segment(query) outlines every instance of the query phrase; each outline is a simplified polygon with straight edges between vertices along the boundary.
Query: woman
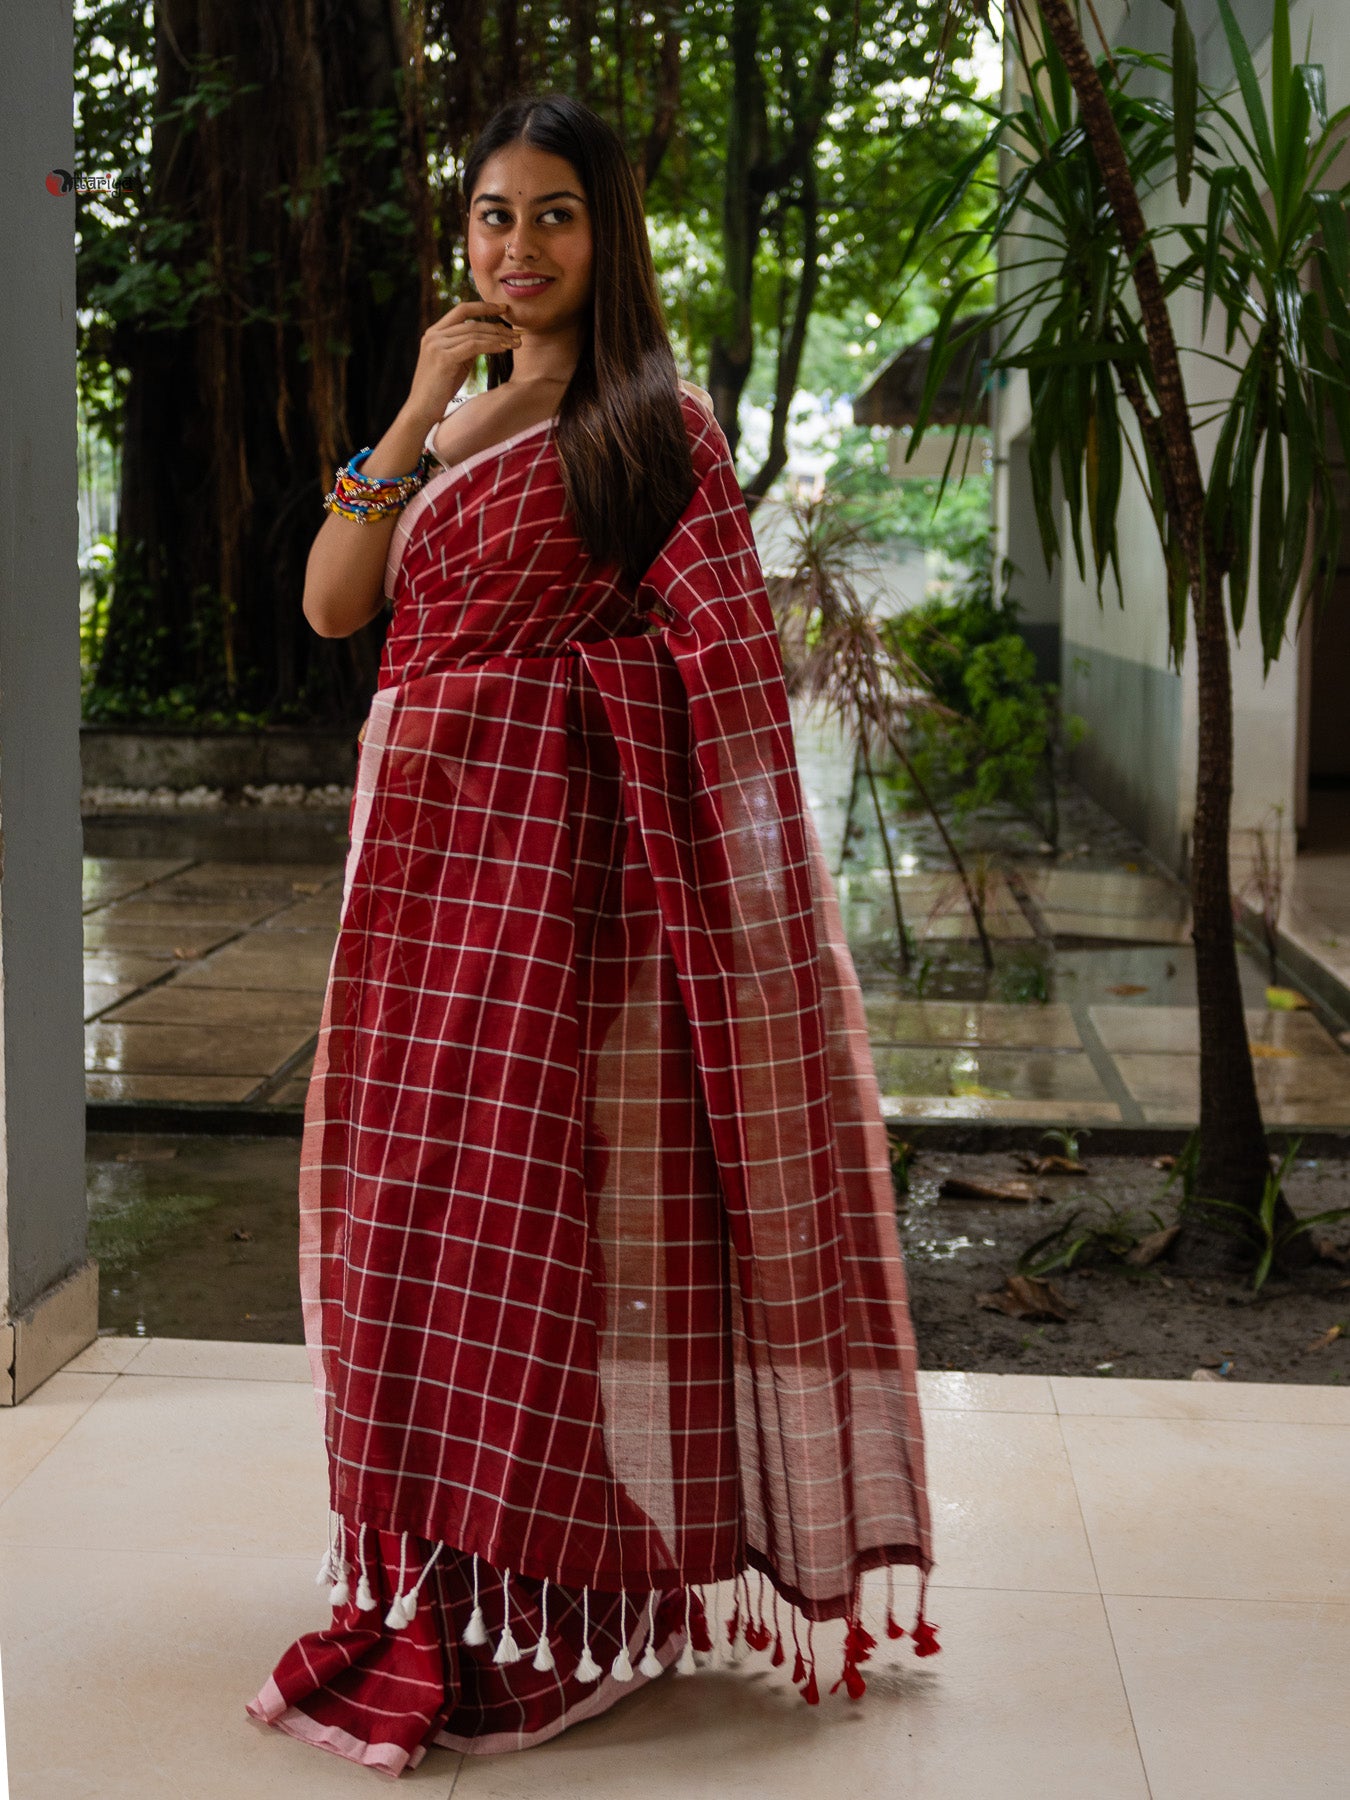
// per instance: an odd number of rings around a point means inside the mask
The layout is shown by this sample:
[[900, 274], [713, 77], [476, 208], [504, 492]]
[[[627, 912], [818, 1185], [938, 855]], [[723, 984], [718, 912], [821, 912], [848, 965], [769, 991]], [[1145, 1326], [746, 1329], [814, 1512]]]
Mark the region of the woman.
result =
[[[697, 390], [681, 390], [664, 329], [637, 189], [617, 137], [584, 106], [552, 96], [503, 108], [466, 162], [467, 251], [479, 300], [456, 306], [425, 333], [408, 401], [378, 445], [339, 477], [306, 574], [305, 615], [326, 636], [357, 630], [388, 596], [395, 608], [360, 757], [343, 904], [306, 1115], [301, 1178], [301, 1277], [306, 1333], [330, 1463], [332, 1625], [293, 1644], [248, 1710], [254, 1719], [396, 1776], [433, 1743], [483, 1753], [537, 1744], [711, 1646], [719, 1583], [732, 1583], [726, 1637], [768, 1652], [817, 1701], [814, 1623], [846, 1619], [841, 1685], [863, 1691], [863, 1574], [911, 1562], [921, 1573], [916, 1653], [937, 1649], [921, 1600], [932, 1560], [914, 1354], [883, 1127], [857, 983], [796, 769], [777, 638], [726, 442]], [[477, 356], [488, 358], [488, 391], [452, 406]]]

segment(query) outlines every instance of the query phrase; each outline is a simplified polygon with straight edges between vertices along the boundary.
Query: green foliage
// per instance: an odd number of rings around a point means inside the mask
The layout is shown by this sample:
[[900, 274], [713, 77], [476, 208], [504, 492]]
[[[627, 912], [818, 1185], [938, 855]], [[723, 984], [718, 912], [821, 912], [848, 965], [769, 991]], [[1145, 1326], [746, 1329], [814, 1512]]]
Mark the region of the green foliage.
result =
[[1258, 1255], [1253, 1277], [1253, 1290], [1259, 1292], [1268, 1277], [1279, 1254], [1293, 1239], [1317, 1225], [1350, 1216], [1350, 1206], [1325, 1210], [1302, 1218], [1287, 1218], [1279, 1224], [1276, 1219], [1285, 1181], [1297, 1155], [1302, 1140], [1295, 1140], [1287, 1146], [1279, 1165], [1267, 1174], [1259, 1207], [1253, 1216], [1251, 1209], [1208, 1197], [1201, 1202], [1205, 1208], [1216, 1207], [1239, 1214], [1239, 1220], [1234, 1224], [1221, 1223], [1221, 1228], [1255, 1245]]
[[846, 429], [825, 477], [828, 488], [840, 499], [845, 515], [858, 524], [865, 539], [871, 543], [904, 542], [925, 549], [941, 550], [953, 563], [969, 566], [988, 556], [991, 482], [984, 474], [971, 474], [958, 484], [946, 486], [936, 479], [907, 478], [897, 481], [889, 472], [885, 429], [853, 426]]
[[[1059, 1224], [1026, 1247], [1014, 1264], [1018, 1275], [1041, 1276], [1056, 1270], [1069, 1270], [1080, 1262], [1103, 1253], [1121, 1260], [1138, 1244], [1145, 1233], [1135, 1209], [1117, 1206], [1104, 1196], [1095, 1196], [1094, 1203], [1105, 1211], [1106, 1219], [1090, 1222], [1075, 1230], [1079, 1220], [1088, 1209], [1080, 1206]], [[1154, 1230], [1164, 1229], [1164, 1221], [1155, 1209], [1149, 1208], [1147, 1216]]]
[[[1336, 570], [1339, 518], [1333, 471], [1350, 453], [1350, 185], [1325, 186], [1350, 137], [1350, 109], [1328, 113], [1324, 69], [1292, 61], [1287, 0], [1275, 0], [1272, 68], [1268, 100], [1229, 0], [1216, 0], [1236, 79], [1236, 97], [1199, 86], [1194, 44], [1181, 0], [1169, 0], [1178, 18], [1171, 58], [1118, 49], [1097, 64], [1136, 192], [1156, 217], [1170, 194], [1183, 204], [1193, 178], [1207, 191], [1205, 223], [1164, 220], [1145, 235], [1168, 296], [1186, 290], [1200, 297], [1206, 325], [1216, 305], [1224, 320], [1223, 349], [1201, 352], [1231, 377], [1232, 400], [1188, 403], [1191, 427], [1220, 426], [1205, 497], [1204, 544], [1189, 556], [1158, 403], [1159, 382], [1136, 300], [1134, 267], [1080, 118], [1066, 67], [1052, 46], [1028, 65], [1017, 108], [996, 112], [983, 145], [930, 189], [908, 242], [907, 258], [918, 267], [936, 245], [950, 268], [970, 261], [970, 273], [953, 281], [930, 364], [923, 418], [969, 327], [961, 326], [989, 255], [1004, 253], [1010, 276], [994, 319], [1002, 347], [990, 369], [1025, 370], [1031, 390], [1030, 464], [1038, 522], [1047, 564], [1061, 551], [1055, 478], [1062, 483], [1078, 567], [1085, 574], [1085, 521], [1099, 591], [1109, 569], [1119, 578], [1118, 520], [1125, 470], [1132, 462], [1146, 489], [1167, 560], [1172, 652], [1180, 663], [1191, 587], [1226, 576], [1233, 626], [1241, 631], [1254, 573], [1260, 640], [1267, 669], [1278, 654], [1303, 575], [1311, 515], [1317, 586], [1325, 593]], [[1131, 80], [1144, 70], [1170, 79], [1171, 103], [1132, 92]], [[940, 230], [982, 189], [989, 202], [977, 228]], [[1010, 159], [1011, 175], [1000, 180], [999, 155]]]
[[1057, 836], [1054, 786], [1060, 741], [1075, 742], [1084, 727], [1075, 716], [1061, 722], [1056, 687], [1038, 681], [1032, 652], [1017, 628], [1017, 605], [1006, 590], [996, 596], [986, 559], [949, 598], [937, 597], [882, 624], [881, 631], [889, 646], [918, 669], [938, 705], [915, 718], [913, 760], [924, 782], [951, 799], [959, 814], [1005, 801], [1032, 818], [1052, 844]]

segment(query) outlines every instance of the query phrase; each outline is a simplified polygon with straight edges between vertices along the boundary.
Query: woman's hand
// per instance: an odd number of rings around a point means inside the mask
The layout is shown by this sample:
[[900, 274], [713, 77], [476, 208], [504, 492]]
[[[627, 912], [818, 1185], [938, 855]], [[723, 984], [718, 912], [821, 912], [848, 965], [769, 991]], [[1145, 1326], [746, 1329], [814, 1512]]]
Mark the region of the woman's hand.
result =
[[[519, 330], [501, 319], [501, 309], [480, 300], [458, 303], [423, 333], [415, 372], [407, 401], [362, 465], [367, 475], [392, 476], [414, 469], [428, 429], [437, 423], [481, 355], [513, 349], [521, 342]], [[330, 513], [320, 527], [307, 562], [303, 613], [319, 636], [345, 637], [363, 626], [380, 610], [386, 558], [398, 513], [360, 525]]]
[[522, 342], [519, 330], [502, 319], [503, 307], [479, 300], [457, 303], [423, 333], [417, 365], [404, 411], [428, 425], [442, 417], [450, 401], [463, 385], [479, 356], [513, 350]]

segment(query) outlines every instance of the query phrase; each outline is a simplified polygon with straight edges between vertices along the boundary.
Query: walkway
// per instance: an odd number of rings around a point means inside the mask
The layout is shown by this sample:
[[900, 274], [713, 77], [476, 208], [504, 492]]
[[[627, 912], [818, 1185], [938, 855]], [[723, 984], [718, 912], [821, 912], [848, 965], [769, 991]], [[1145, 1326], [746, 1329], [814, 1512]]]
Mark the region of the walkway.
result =
[[[975, 936], [960, 885], [946, 872], [904, 868], [897, 878], [919, 965], [935, 968], [933, 986], [918, 998], [897, 999], [894, 984], [863, 980], [884, 1110], [898, 1121], [986, 1121], [1054, 1127], [1122, 1124], [1188, 1127], [1198, 1118], [1198, 1030], [1187, 896], [1179, 884], [1128, 862], [1112, 868], [1030, 865], [1020, 874], [992, 866], [984, 873], [989, 929], [1005, 955], [992, 1000], [943, 997], [941, 952]], [[86, 859], [87, 1092], [92, 1102], [172, 1108], [176, 1127], [191, 1129], [194, 1107], [288, 1116], [302, 1108], [338, 915], [342, 875], [338, 863], [245, 863], [177, 858]], [[1269, 1011], [1265, 975], [1252, 956], [1243, 956], [1249, 1030], [1265, 1121], [1273, 1127], [1350, 1131], [1350, 1055], [1314, 1011]], [[1310, 991], [1328, 998], [1310, 975], [1350, 964], [1350, 921], [1341, 856], [1327, 866], [1299, 859], [1286, 937], [1308, 942]], [[876, 945], [894, 940], [892, 900], [885, 870], [847, 866], [837, 883], [847, 934], [864, 970]], [[829, 736], [798, 729], [805, 786], [828, 853], [841, 839], [847, 773]], [[1326, 922], [1344, 918], [1343, 940]]]
[[[1340, 1800], [1350, 1756], [1343, 1676], [1350, 1663], [1350, 1543], [1341, 1499], [1350, 1484], [1350, 1394], [1337, 1388], [927, 1372], [921, 1374], [937, 1557], [929, 1604], [944, 1650], [923, 1662], [883, 1639], [860, 1704], [835, 1696], [808, 1710], [767, 1666], [665, 1677], [605, 1717], [527, 1755], [474, 1759], [434, 1750], [404, 1783], [413, 1793], [464, 1800], [812, 1800], [837, 1791], [859, 1800]], [[288, 1642], [328, 1619], [314, 1576], [325, 1539], [323, 1459], [303, 1347], [110, 1338], [98, 1341], [15, 1410], [0, 1413], [0, 1632], [13, 1800], [329, 1800], [376, 1793], [377, 1775], [251, 1725], [242, 1709]]]

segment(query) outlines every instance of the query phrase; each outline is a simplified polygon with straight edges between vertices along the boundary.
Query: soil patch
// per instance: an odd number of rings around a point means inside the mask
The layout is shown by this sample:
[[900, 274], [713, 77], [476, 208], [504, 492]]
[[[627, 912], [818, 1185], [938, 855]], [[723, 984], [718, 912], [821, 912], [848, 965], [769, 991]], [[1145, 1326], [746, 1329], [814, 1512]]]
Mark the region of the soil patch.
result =
[[[1070, 1239], [1092, 1225], [1108, 1225], [1114, 1208], [1141, 1238], [1175, 1223], [1179, 1192], [1149, 1157], [1092, 1155], [1089, 1139], [1081, 1147], [1084, 1175], [1030, 1174], [1021, 1155], [922, 1151], [914, 1155], [899, 1217], [921, 1367], [975, 1371], [1186, 1379], [1203, 1367], [1227, 1380], [1335, 1384], [1350, 1381], [1350, 1264], [1320, 1259], [1291, 1277], [1275, 1273], [1254, 1293], [1250, 1277], [1188, 1276], [1169, 1266], [1167, 1254], [1148, 1266], [1131, 1266], [1104, 1249], [1044, 1277], [1068, 1304], [1068, 1319], [1019, 1318], [980, 1306], [976, 1296], [1003, 1290], [1022, 1253], [1077, 1212]], [[1287, 1178], [1286, 1194], [1299, 1217], [1350, 1204], [1350, 1161], [1300, 1160]], [[939, 1198], [939, 1186], [949, 1180], [985, 1186], [1024, 1181], [1047, 1200], [993, 1202]], [[1349, 1216], [1312, 1230], [1350, 1254]]]

